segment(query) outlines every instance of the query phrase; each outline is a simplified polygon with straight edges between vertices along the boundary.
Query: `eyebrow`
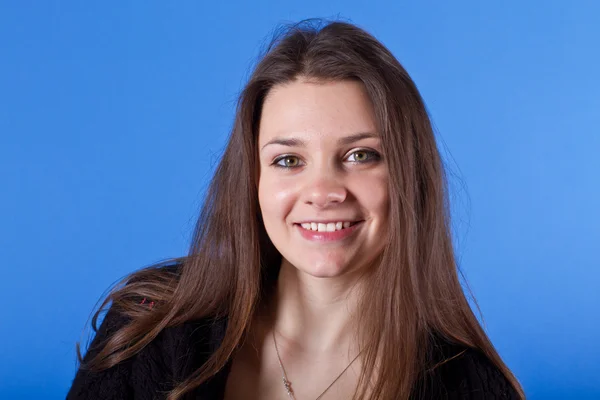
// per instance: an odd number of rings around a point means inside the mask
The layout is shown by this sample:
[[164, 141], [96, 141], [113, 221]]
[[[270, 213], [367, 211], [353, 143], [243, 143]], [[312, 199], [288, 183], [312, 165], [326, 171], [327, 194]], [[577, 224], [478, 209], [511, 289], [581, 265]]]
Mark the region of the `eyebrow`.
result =
[[[291, 137], [289, 138], [275, 138], [271, 140], [262, 147], [261, 150], [270, 145], [277, 144], [285, 146], [294, 147], [306, 147], [306, 143], [304, 140], [297, 138]], [[368, 132], [362, 132], [347, 136], [338, 139], [338, 145], [347, 145], [359, 141], [363, 139], [372, 138], [380, 138], [380, 136], [374, 133]]]

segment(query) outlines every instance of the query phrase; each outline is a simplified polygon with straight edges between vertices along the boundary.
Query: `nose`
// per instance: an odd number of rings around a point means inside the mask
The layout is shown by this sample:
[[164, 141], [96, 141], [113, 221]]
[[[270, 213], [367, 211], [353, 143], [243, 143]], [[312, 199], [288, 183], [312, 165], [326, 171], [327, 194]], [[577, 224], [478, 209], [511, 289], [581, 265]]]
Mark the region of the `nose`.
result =
[[315, 177], [304, 189], [304, 200], [306, 204], [314, 206], [318, 208], [326, 208], [337, 203], [341, 203], [347, 198], [347, 189], [338, 179], [330, 174]]

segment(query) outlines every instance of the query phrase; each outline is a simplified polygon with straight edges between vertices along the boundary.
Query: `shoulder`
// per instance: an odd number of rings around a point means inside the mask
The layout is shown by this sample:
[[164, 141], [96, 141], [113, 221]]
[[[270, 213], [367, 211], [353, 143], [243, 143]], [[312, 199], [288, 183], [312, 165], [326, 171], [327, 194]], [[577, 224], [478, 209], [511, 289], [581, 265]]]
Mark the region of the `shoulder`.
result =
[[[107, 368], [92, 371], [86, 365], [79, 368], [73, 381], [67, 397], [69, 400], [115, 398], [154, 398], [155, 393], [172, 389], [173, 382], [183, 381], [198, 368], [202, 366], [217, 347], [225, 332], [226, 320], [213, 318], [197, 319], [166, 327], [137, 353]], [[83, 358], [84, 365], [96, 357], [112, 337], [116, 336], [117, 332], [129, 326], [135, 318], [128, 315], [121, 309], [110, 306]], [[160, 306], [160, 302], [155, 302], [153, 297], [136, 296], [127, 297], [132, 303], [128, 308], [134, 307], [150, 311]], [[168, 265], [154, 271], [169, 280], [172, 274], [179, 275], [180, 265]], [[125, 284], [138, 283], [142, 285], [147, 281], [145, 276], [136, 275]], [[156, 275], [150, 275], [151, 280]]]
[[[161, 263], [132, 273], [128, 277], [121, 281], [124, 285], [123, 288], [112, 292], [121, 292], [127, 289], [127, 295], [119, 295], [121, 305], [125, 304], [125, 308], [115, 306], [114, 298], [111, 299], [111, 304], [106, 311], [99, 328], [95, 329], [96, 323], [95, 318], [93, 324], [96, 340], [99, 336], [106, 339], [132, 322], [133, 318], [127, 315], [124, 309], [132, 309], [137, 307], [139, 310], [146, 309], [152, 309], [155, 304], [155, 299], [142, 295], [141, 292], [147, 292], [147, 290], [135, 290], [136, 286], [138, 288], [148, 284], [155, 280], [167, 277], [173, 277], [177, 279], [180, 276], [182, 267], [180, 263]], [[99, 311], [97, 316], [101, 316]]]
[[475, 400], [487, 400], [491, 399], [514, 400], [520, 399], [519, 395], [499, 368], [480, 350], [446, 342], [440, 345], [436, 349], [440, 361], [435, 364], [433, 368], [427, 371], [427, 389], [436, 393], [435, 398]]

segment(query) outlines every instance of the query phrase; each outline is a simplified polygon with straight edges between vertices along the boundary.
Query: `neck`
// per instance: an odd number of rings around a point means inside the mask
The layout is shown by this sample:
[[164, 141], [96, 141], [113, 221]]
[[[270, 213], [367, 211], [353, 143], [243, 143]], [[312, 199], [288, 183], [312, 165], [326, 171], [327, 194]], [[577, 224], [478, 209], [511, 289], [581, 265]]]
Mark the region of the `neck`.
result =
[[276, 335], [292, 346], [303, 352], [317, 352], [321, 354], [342, 351], [348, 351], [355, 354], [359, 350], [355, 343], [356, 321], [354, 317], [359, 295], [359, 286], [355, 277], [345, 276], [330, 278], [322, 278], [311, 276], [298, 270], [284, 259], [281, 266], [271, 310], [274, 319], [272, 323]]

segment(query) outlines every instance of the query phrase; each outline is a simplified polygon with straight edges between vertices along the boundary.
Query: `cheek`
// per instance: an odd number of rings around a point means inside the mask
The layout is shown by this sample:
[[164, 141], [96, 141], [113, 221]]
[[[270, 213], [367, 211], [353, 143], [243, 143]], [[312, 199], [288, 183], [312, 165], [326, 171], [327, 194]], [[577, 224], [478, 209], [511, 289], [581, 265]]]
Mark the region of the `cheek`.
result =
[[390, 200], [388, 187], [386, 182], [385, 186], [381, 190], [379, 194], [379, 198], [377, 200], [377, 205], [378, 213], [384, 217], [387, 223], [387, 218], [389, 214]]
[[258, 189], [259, 204], [265, 223], [271, 225], [278, 222], [284, 222], [291, 210], [295, 201], [296, 197], [293, 183], [280, 179], [275, 179], [267, 175], [260, 177]]
[[387, 217], [389, 208], [389, 196], [388, 179], [386, 173], [369, 174], [368, 179], [362, 179], [359, 183], [354, 185], [355, 189], [352, 191], [355, 193], [359, 203], [369, 214], [379, 219]]

